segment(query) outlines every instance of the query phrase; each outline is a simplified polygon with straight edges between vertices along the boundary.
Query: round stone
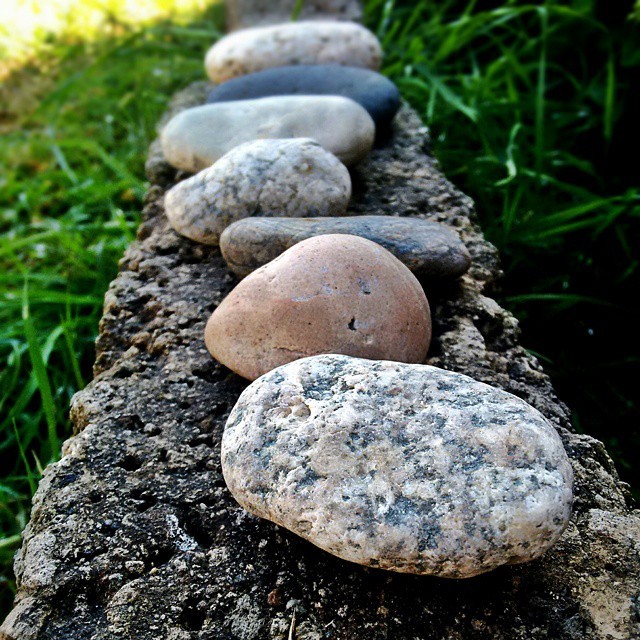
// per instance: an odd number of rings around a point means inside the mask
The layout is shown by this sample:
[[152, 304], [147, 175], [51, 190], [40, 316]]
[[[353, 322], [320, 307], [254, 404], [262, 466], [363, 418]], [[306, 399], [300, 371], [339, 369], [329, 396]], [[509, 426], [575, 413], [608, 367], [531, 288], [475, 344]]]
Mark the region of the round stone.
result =
[[382, 54], [380, 45], [374, 34], [361, 25], [349, 22], [325, 21], [318, 20], [293, 22], [270, 26], [249, 28], [234, 32], [224, 37], [211, 47], [206, 56], [205, 67], [209, 78], [216, 83], [221, 83], [233, 78], [270, 68], [299, 64], [335, 64], [379, 70]]
[[205, 342], [210, 353], [220, 362], [245, 378], [252, 380], [276, 367], [302, 357], [323, 353], [339, 353], [367, 358], [408, 362], [423, 362], [426, 356], [431, 336], [430, 310], [424, 291], [413, 274], [387, 250], [373, 242], [356, 236], [339, 234], [319, 236], [302, 241], [244, 279], [223, 301], [210, 317], [205, 330]]
[[229, 224], [248, 216], [301, 216], [311, 214], [318, 216], [340, 215], [345, 212], [351, 195], [351, 180], [348, 170], [334, 155], [324, 149], [315, 140], [294, 138], [257, 140], [240, 145], [229, 152], [208, 168], [174, 186], [166, 195], [165, 206], [167, 218], [178, 233], [198, 242], [215, 245], [219, 243], [220, 235]]
[[324, 355], [298, 360], [267, 373], [245, 389], [231, 413], [222, 438], [222, 467], [226, 482], [235, 499], [250, 513], [280, 525], [342, 559], [376, 568], [453, 578], [467, 578], [503, 565], [521, 563], [539, 557], [557, 541], [569, 523], [572, 501], [572, 469], [557, 432], [537, 410], [515, 396], [462, 375], [430, 366], [364, 360], [338, 355]]
[[307, 238], [324, 234], [352, 234], [369, 239], [386, 248], [418, 276], [428, 278], [445, 278], [458, 277], [467, 271], [471, 263], [470, 254], [455, 231], [441, 224], [412, 217], [376, 216], [349, 216], [351, 217], [307, 218], [301, 217], [294, 219], [275, 217], [267, 219], [250, 218], [234, 223], [225, 230], [220, 239], [221, 250], [230, 269], [240, 277], [244, 277], [250, 272], [272, 260], [290, 247]]
[[377, 129], [381, 131], [387, 131], [400, 105], [400, 97], [398, 89], [393, 82], [376, 72], [366, 69], [336, 65], [294, 65], [269, 69], [230, 80], [218, 86], [211, 91], [207, 99], [207, 103], [212, 103], [259, 98], [280, 95], [340, 95], [354, 100], [366, 109], [374, 121]]
[[371, 150], [375, 135], [375, 125], [366, 110], [354, 101], [340, 96], [279, 96], [258, 99], [210, 104], [184, 110], [171, 119], [161, 132], [161, 143], [165, 158], [173, 167], [194, 173], [210, 166], [227, 152], [240, 144], [258, 139], [277, 138], [312, 138], [347, 165], [353, 164], [363, 159]]

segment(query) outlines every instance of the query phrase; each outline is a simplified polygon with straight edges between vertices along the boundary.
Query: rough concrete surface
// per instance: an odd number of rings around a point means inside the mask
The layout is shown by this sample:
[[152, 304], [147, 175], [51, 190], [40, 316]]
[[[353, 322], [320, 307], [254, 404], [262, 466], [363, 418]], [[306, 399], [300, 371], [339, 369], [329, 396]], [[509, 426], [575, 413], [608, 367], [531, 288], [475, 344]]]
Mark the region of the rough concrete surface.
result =
[[[225, 0], [226, 7], [227, 25], [230, 30], [269, 24], [273, 24], [290, 20], [296, 10], [297, 0]], [[325, 19], [350, 20], [359, 21], [362, 17], [363, 13], [360, 0], [305, 0], [298, 18], [307, 20], [312, 19]]]
[[310, 215], [325, 216], [340, 215], [346, 211], [351, 193], [351, 180], [347, 168], [331, 153], [314, 140], [305, 138], [255, 140], [235, 147], [214, 164], [188, 179], [180, 182], [168, 192], [165, 198], [165, 212], [174, 229], [186, 237], [205, 244], [218, 245], [221, 233], [233, 222], [249, 216], [301, 216]]
[[[2, 640], [159, 640], [219, 639], [378, 640], [626, 639], [640, 637], [640, 519], [601, 442], [570, 431], [568, 408], [560, 402], [539, 363], [520, 346], [517, 321], [490, 297], [500, 272], [495, 249], [485, 241], [474, 220], [473, 203], [446, 181], [428, 150], [427, 134], [415, 113], [404, 107], [396, 120], [394, 139], [354, 170], [354, 213], [416, 215], [455, 226], [472, 254], [474, 264], [457, 285], [428, 290], [435, 322], [429, 364], [457, 371], [520, 396], [542, 412], [557, 427], [571, 461], [575, 477], [576, 499], [571, 524], [556, 546], [539, 560], [462, 581], [393, 574], [344, 562], [268, 522], [247, 515], [230, 496], [221, 477], [219, 449], [223, 424], [245, 383], [210, 358], [201, 339], [207, 317], [235, 283], [216, 248], [197, 245], [173, 233], [163, 215], [162, 194], [177, 178], [154, 146], [148, 164], [151, 183], [139, 238], [125, 253], [119, 275], [107, 292], [98, 341], [94, 381], [75, 398], [71, 412], [77, 434], [65, 443], [63, 460], [46, 469], [15, 565], [19, 588], [15, 608], [0, 631]], [[175, 99], [174, 109], [203, 101], [210, 86], [200, 84]]]

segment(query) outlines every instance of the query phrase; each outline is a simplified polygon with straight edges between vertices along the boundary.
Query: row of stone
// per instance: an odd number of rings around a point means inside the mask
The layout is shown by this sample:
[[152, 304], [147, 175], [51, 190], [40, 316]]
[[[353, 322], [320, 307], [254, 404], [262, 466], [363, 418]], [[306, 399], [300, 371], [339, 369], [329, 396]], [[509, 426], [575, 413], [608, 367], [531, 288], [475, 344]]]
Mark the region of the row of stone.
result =
[[370, 152], [376, 135], [386, 131], [399, 106], [399, 94], [393, 83], [376, 73], [381, 61], [380, 45], [373, 34], [360, 25], [332, 22], [302, 22], [240, 31], [224, 38], [211, 48], [206, 59], [207, 72], [213, 81], [225, 83], [211, 92], [206, 105], [185, 111], [172, 120], [162, 132], [162, 145], [167, 160], [178, 168], [192, 172], [206, 168], [238, 144], [260, 138], [312, 137], [347, 165], [358, 163]]
[[396, 87], [377, 74], [381, 50], [374, 35], [356, 24], [314, 22], [247, 30], [224, 38], [206, 56], [208, 76], [222, 84], [210, 94], [208, 105], [184, 112], [169, 123], [161, 136], [165, 155], [174, 166], [198, 174], [178, 184], [166, 196], [167, 215], [178, 232], [200, 242], [219, 245], [229, 266], [244, 279], [220, 304], [206, 324], [205, 341], [214, 358], [253, 382], [241, 396], [227, 423], [222, 444], [223, 473], [230, 490], [242, 506], [289, 529], [337, 556], [374, 567], [453, 577], [469, 577], [503, 564], [522, 562], [539, 556], [558, 538], [568, 523], [571, 505], [571, 469], [556, 432], [537, 411], [519, 399], [458, 374], [422, 365], [430, 345], [431, 321], [428, 301], [414, 272], [426, 277], [458, 276], [469, 267], [470, 256], [453, 231], [423, 220], [376, 216], [346, 216], [352, 182], [345, 166], [363, 159], [394, 117], [399, 104]]
[[[398, 223], [384, 218], [356, 217], [352, 220], [317, 220], [316, 216], [341, 216], [347, 212], [351, 191], [351, 178], [346, 168], [334, 155], [312, 139], [294, 138], [254, 140], [234, 147], [234, 134], [247, 120], [260, 128], [265, 128], [264, 114], [274, 108], [294, 117], [291, 105], [318, 104], [308, 93], [327, 94], [321, 101], [327, 109], [337, 93], [349, 103], [358, 102], [373, 116], [378, 133], [387, 130], [399, 106], [399, 97], [395, 84], [371, 70], [333, 65], [299, 65], [268, 69], [230, 80], [216, 87], [207, 98], [210, 103], [224, 103], [226, 111], [190, 109], [174, 119], [163, 133], [165, 153], [174, 165], [191, 170], [207, 164], [229, 146], [233, 148], [195, 176], [180, 183], [166, 195], [167, 217], [178, 232], [196, 241], [220, 246], [229, 266], [241, 277], [277, 256], [280, 252], [303, 238], [324, 233], [352, 233], [379, 242], [421, 275], [429, 277], [458, 277], [468, 268], [471, 258], [455, 233], [445, 227], [417, 219]], [[335, 125], [335, 117], [341, 123], [340, 112], [331, 111], [332, 119], [323, 116], [313, 135], [344, 158], [354, 151], [355, 129], [350, 125], [343, 131]], [[233, 222], [249, 216], [274, 217], [303, 217], [304, 222], [290, 224], [279, 219], [269, 222], [243, 225], [221, 238], [224, 229]], [[338, 142], [327, 144], [327, 130], [346, 144], [342, 152], [338, 151]], [[191, 138], [210, 150], [198, 155], [188, 143]], [[229, 50], [225, 38], [211, 50]], [[224, 114], [237, 121], [238, 126], [228, 127]], [[248, 31], [272, 34], [276, 27]], [[246, 41], [246, 33], [231, 36]], [[306, 34], [307, 24], [295, 27]], [[313, 24], [312, 28], [321, 27], [326, 33], [328, 26]], [[350, 60], [343, 55], [342, 61], [356, 63], [359, 59]], [[282, 95], [298, 98], [293, 103]], [[247, 68], [239, 62], [233, 68]], [[350, 25], [337, 25], [341, 31]], [[242, 135], [254, 135], [244, 129]], [[359, 34], [364, 29], [353, 26]]]
[[210, 167], [179, 183], [168, 192], [165, 201], [167, 218], [177, 232], [197, 242], [219, 246], [229, 266], [240, 278], [271, 260], [300, 240], [320, 234], [347, 233], [367, 238], [382, 245], [419, 275], [433, 278], [456, 277], [464, 273], [470, 265], [470, 255], [456, 233], [443, 225], [415, 218], [399, 218], [388, 216], [341, 216], [346, 213], [351, 193], [351, 180], [348, 171], [335, 157], [310, 139], [256, 140], [238, 146]]

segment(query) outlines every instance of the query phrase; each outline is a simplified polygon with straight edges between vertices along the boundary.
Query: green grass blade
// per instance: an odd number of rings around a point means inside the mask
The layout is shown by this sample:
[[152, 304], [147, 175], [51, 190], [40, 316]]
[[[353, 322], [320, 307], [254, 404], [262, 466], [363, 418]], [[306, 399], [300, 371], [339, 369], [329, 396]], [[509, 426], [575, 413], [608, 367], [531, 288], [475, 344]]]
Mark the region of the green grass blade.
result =
[[47, 426], [50, 459], [55, 459], [59, 456], [60, 443], [57, 432], [57, 425], [55, 404], [45, 364], [34, 323], [29, 313], [26, 286], [23, 311], [24, 330], [31, 362], [41, 399]]

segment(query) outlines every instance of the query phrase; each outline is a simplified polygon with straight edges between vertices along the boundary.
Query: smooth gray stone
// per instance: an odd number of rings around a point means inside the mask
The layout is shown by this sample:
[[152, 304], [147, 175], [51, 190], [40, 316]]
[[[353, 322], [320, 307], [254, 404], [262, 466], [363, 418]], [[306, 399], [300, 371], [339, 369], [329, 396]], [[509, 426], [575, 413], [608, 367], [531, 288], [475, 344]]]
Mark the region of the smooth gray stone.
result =
[[559, 539], [571, 517], [573, 472], [559, 436], [546, 418], [522, 399], [458, 373], [423, 365], [368, 360], [335, 354], [305, 357], [270, 371], [256, 380], [243, 392], [227, 420], [221, 450], [223, 475], [230, 491], [244, 509], [288, 529], [326, 551], [351, 562], [394, 571], [465, 579], [507, 564], [519, 564], [539, 557]]
[[220, 239], [221, 250], [229, 267], [241, 278], [275, 258], [293, 245], [309, 237], [327, 234], [350, 234], [363, 237], [382, 245], [399, 259], [418, 276], [433, 278], [448, 278], [460, 276], [467, 271], [471, 263], [470, 254], [456, 233], [444, 225], [416, 218], [405, 218], [390, 216], [351, 216], [346, 217], [312, 218], [288, 218], [282, 217], [260, 218], [246, 218], [227, 226]]
[[[230, 30], [261, 25], [274, 24], [290, 20], [296, 7], [296, 0], [225, 0], [227, 24]], [[361, 0], [305, 0], [303, 4], [299, 18], [304, 20], [323, 19], [361, 21], [363, 13]]]
[[275, 138], [312, 138], [347, 165], [356, 163], [366, 157], [372, 148], [375, 136], [375, 126], [373, 120], [364, 108], [352, 100], [338, 96], [278, 96], [258, 99], [202, 105], [182, 111], [167, 123], [160, 134], [164, 158], [174, 167], [194, 173], [208, 167], [236, 146], [258, 139]]
[[174, 229], [179, 233], [197, 242], [218, 245], [221, 232], [231, 223], [248, 216], [304, 216], [312, 212], [318, 216], [341, 215], [346, 211], [351, 193], [351, 180], [348, 170], [337, 158], [312, 139], [268, 139], [251, 141], [234, 148], [210, 167], [179, 183], [167, 192], [165, 203], [166, 215]]

